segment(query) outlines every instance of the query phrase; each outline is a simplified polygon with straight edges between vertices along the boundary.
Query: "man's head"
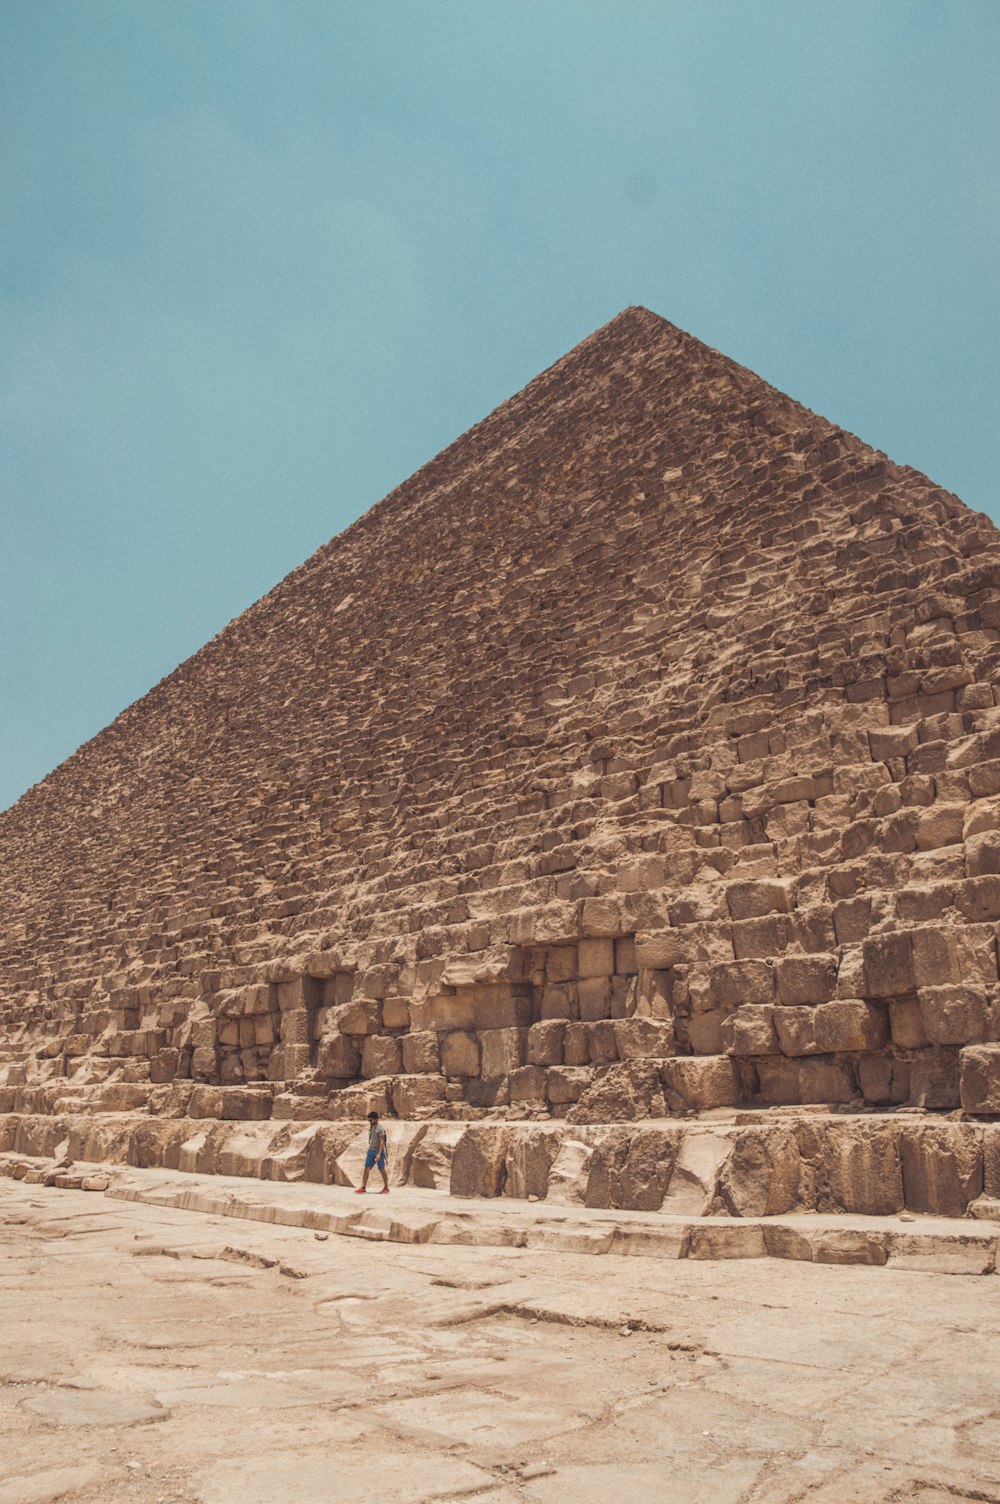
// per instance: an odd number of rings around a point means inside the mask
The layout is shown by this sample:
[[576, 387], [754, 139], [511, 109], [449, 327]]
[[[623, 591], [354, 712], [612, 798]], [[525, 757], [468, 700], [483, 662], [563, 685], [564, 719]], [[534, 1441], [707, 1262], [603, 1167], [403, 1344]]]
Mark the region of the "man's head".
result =
[[378, 1121], [380, 1115], [374, 1110], [367, 1113], [367, 1118], [370, 1123], [374, 1123]]

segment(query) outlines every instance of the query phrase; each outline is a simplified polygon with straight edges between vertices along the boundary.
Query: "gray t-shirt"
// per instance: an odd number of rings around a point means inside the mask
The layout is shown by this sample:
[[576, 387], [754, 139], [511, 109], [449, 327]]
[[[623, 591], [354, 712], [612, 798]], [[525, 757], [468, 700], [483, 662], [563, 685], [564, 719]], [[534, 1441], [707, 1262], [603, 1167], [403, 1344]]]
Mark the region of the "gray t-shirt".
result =
[[375, 1151], [378, 1155], [387, 1148], [386, 1133], [381, 1124], [376, 1122], [371, 1124], [369, 1128], [369, 1151]]

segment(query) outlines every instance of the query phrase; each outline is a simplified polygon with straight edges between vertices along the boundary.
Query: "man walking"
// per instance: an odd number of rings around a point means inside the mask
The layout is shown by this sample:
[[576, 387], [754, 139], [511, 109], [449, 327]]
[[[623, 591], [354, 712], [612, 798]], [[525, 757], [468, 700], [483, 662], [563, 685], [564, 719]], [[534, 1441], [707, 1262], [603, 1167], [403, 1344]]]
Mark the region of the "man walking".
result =
[[386, 1194], [389, 1190], [387, 1171], [387, 1139], [385, 1130], [379, 1122], [379, 1114], [374, 1110], [368, 1113], [369, 1131], [369, 1139], [365, 1162], [362, 1184], [356, 1188], [356, 1194], [366, 1193], [368, 1179], [372, 1168], [377, 1166], [382, 1177], [383, 1186], [379, 1194]]

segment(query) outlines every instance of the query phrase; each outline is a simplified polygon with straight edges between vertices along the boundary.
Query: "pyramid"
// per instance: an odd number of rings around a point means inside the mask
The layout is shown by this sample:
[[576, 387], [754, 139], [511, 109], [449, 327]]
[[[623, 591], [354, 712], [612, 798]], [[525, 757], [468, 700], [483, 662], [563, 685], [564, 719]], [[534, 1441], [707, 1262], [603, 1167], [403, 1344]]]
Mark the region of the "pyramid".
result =
[[[481, 1192], [518, 1184], [509, 1125], [538, 1124], [551, 1148], [540, 1188], [567, 1143], [624, 1145], [619, 1124], [676, 1147], [693, 1122], [722, 1124], [729, 1166], [740, 1126], [800, 1136], [782, 1151], [810, 1164], [801, 1124], [828, 1124], [824, 1175], [796, 1171], [792, 1205], [837, 1201], [834, 1140], [850, 1118], [858, 1145], [881, 1133], [898, 1179], [916, 1119], [949, 1114], [950, 1206], [982, 1192], [989, 1114], [1000, 1113], [1000, 707], [1000, 535], [988, 520], [645, 309], [630, 308], [585, 340], [319, 551], [0, 817], [0, 1147], [75, 1145], [76, 1156], [220, 1168], [203, 1142], [184, 1159], [193, 1121], [254, 1124], [260, 1150], [249, 1173], [277, 1173], [276, 1143], [298, 1172], [329, 1179], [345, 1133], [373, 1104], [425, 1144], [425, 1176], [466, 1143], [464, 1181]], [[885, 1177], [868, 1155], [850, 1184]], [[149, 1149], [149, 1122], [174, 1126]]]

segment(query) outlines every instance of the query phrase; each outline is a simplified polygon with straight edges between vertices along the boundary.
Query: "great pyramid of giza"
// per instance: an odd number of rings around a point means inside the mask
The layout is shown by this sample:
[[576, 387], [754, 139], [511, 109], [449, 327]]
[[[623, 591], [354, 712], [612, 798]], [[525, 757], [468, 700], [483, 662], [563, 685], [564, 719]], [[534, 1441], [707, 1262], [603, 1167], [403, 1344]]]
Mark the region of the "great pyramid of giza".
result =
[[[517, 1185], [510, 1124], [553, 1125], [546, 1175], [568, 1138], [594, 1147], [610, 1124], [632, 1123], [676, 1145], [679, 1120], [732, 1124], [799, 1123], [782, 1153], [808, 1160], [801, 1122], [855, 1123], [855, 1144], [880, 1133], [896, 1158], [867, 1176], [903, 1174], [916, 1122], [943, 1133], [942, 1115], [1000, 1113], [1000, 1017], [996, 941], [1000, 891], [1000, 533], [917, 471], [899, 466], [648, 311], [631, 307], [575, 348], [328, 544], [0, 817], [0, 1147], [90, 1143], [138, 1162], [183, 1163], [193, 1124], [254, 1120], [278, 1176], [277, 1143], [296, 1173], [329, 1175], [337, 1122], [357, 1120], [371, 1104], [405, 1122], [439, 1156], [473, 1141], [486, 1169], [463, 1170], [475, 1190]], [[954, 1171], [966, 1202], [983, 1190], [985, 1127], [947, 1119], [976, 1163]], [[220, 1167], [203, 1130], [188, 1163]], [[819, 1195], [802, 1169], [789, 1196], [797, 1206]], [[610, 1201], [633, 1193], [605, 1175]]]

